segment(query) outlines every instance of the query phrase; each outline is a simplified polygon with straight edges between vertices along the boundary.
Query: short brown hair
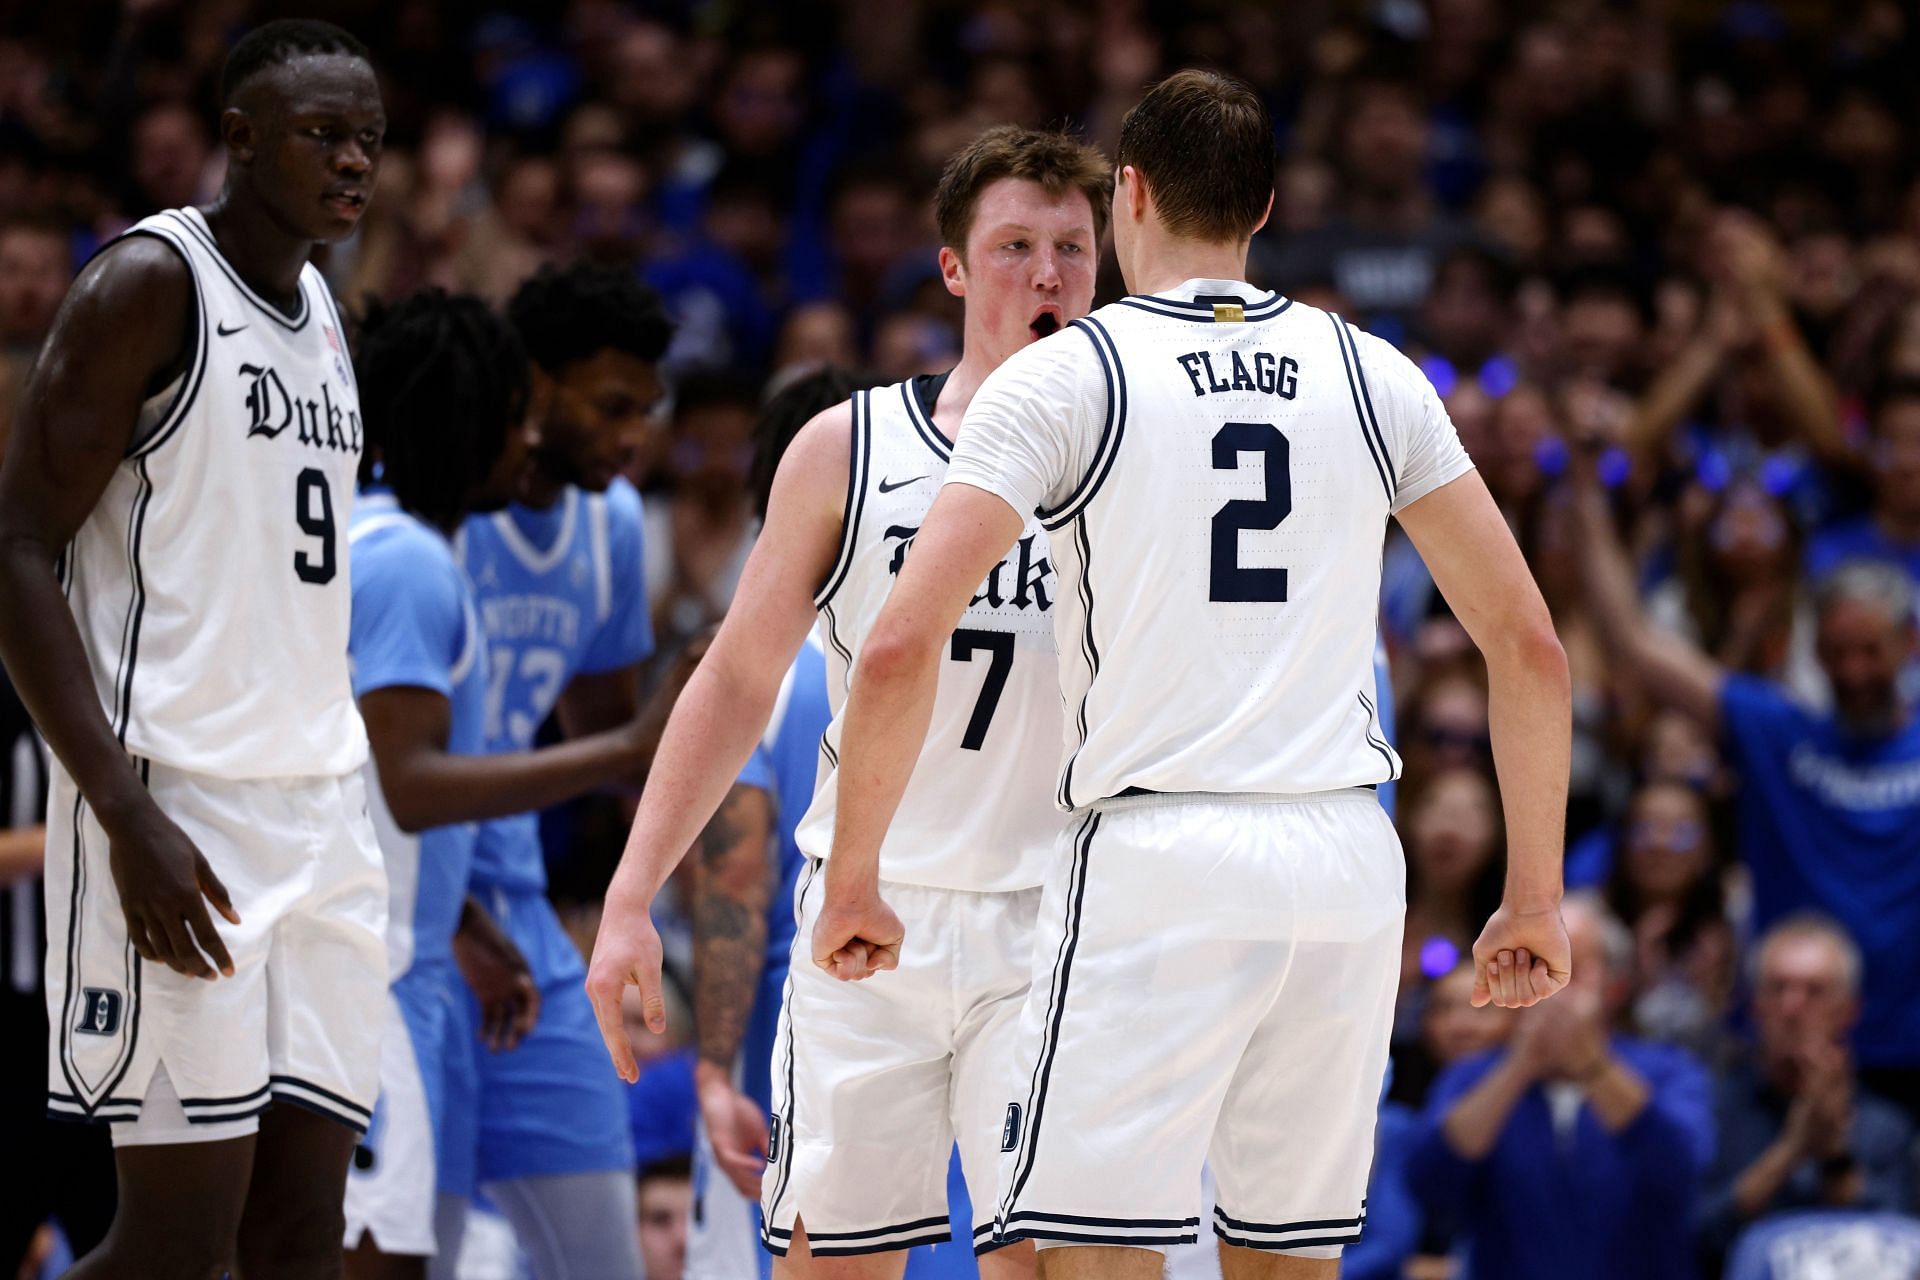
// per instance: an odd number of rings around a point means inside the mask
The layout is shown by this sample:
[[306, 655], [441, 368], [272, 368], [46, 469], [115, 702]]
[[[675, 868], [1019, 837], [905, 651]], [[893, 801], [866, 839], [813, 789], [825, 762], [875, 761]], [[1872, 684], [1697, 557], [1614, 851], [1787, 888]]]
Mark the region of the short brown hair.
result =
[[1007, 124], [983, 131], [949, 160], [936, 188], [935, 211], [941, 242], [963, 255], [979, 199], [989, 185], [1005, 177], [1038, 183], [1050, 196], [1057, 197], [1074, 188], [1086, 196], [1093, 213], [1095, 242], [1103, 235], [1110, 210], [1113, 172], [1099, 149], [1062, 132], [1036, 130]]
[[1277, 161], [1274, 129], [1265, 104], [1249, 86], [1231, 76], [1189, 68], [1160, 81], [1124, 116], [1118, 146], [1117, 165], [1132, 166], [1147, 181], [1161, 222], [1176, 235], [1213, 242], [1248, 240], [1259, 224], [1272, 198]]

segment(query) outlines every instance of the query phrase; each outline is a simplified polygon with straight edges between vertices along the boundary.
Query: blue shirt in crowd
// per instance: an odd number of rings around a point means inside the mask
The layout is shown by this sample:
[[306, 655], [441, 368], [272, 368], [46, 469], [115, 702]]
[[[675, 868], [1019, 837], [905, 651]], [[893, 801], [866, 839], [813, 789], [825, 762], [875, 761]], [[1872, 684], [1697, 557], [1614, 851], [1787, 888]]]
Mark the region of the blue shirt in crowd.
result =
[[1620, 1132], [1611, 1134], [1584, 1100], [1568, 1122], [1557, 1125], [1547, 1088], [1537, 1084], [1517, 1103], [1494, 1147], [1479, 1161], [1466, 1160], [1452, 1150], [1442, 1128], [1447, 1112], [1498, 1063], [1500, 1053], [1478, 1055], [1456, 1063], [1439, 1077], [1405, 1165], [1406, 1181], [1430, 1222], [1451, 1227], [1471, 1254], [1473, 1280], [1688, 1280], [1695, 1275], [1693, 1211], [1699, 1177], [1713, 1153], [1712, 1090], [1707, 1073], [1685, 1050], [1615, 1036], [1612, 1053], [1647, 1084], [1650, 1097], [1642, 1112]]
[[1912, 718], [1891, 736], [1868, 738], [1847, 734], [1831, 713], [1809, 712], [1768, 681], [1730, 674], [1721, 694], [1722, 737], [1741, 781], [1736, 810], [1736, 847], [1753, 880], [1755, 933], [1798, 910], [1816, 909], [1837, 919], [1862, 950], [1864, 963], [1862, 1014], [1855, 1041], [1859, 1062], [1866, 1067], [1920, 1067], [1920, 945], [1920, 719]]
[[1813, 536], [1804, 555], [1808, 578], [1815, 583], [1846, 561], [1862, 559], [1890, 563], [1903, 568], [1915, 582], [1920, 583], [1920, 543], [1897, 542], [1885, 533], [1874, 518], [1869, 515], [1835, 525]]

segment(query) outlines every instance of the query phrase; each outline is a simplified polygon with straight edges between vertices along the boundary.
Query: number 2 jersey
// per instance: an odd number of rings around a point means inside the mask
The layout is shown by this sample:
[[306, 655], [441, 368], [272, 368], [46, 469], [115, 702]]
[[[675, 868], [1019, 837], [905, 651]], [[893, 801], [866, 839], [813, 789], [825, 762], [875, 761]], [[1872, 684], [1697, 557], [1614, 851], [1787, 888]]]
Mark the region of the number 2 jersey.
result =
[[[1008, 891], [1040, 884], [1063, 821], [1050, 799], [1063, 733], [1054, 651], [1053, 611], [1059, 607], [1059, 591], [1045, 532], [1031, 521], [1013, 548], [985, 580], [943, 651], [932, 721], [916, 766], [880, 852], [880, 876], [890, 881], [969, 891]], [[828, 857], [833, 836], [839, 750], [850, 678], [856, 678], [859, 653], [946, 473], [952, 446], [934, 424], [932, 414], [945, 374], [864, 391], [853, 396], [851, 465], [841, 547], [832, 571], [817, 594], [833, 720], [824, 734], [814, 799], [795, 835], [800, 849], [812, 857]]]
[[1128, 791], [1300, 794], [1379, 784], [1399, 776], [1400, 761], [1380, 729], [1373, 668], [1382, 550], [1387, 517], [1472, 468], [1434, 388], [1405, 356], [1329, 313], [1230, 281], [1191, 280], [1165, 295], [1126, 297], [1015, 355], [986, 381], [971, 404], [947, 481], [979, 487], [1040, 518], [1050, 533], [1060, 579], [1059, 678], [1070, 723], [1057, 800], [1072, 809]]
[[348, 662], [350, 587], [347, 533], [363, 436], [356, 389], [334, 300], [315, 266], [302, 267], [297, 308], [288, 315], [257, 295], [224, 258], [201, 212], [187, 207], [150, 216], [126, 233], [161, 240], [181, 256], [193, 276], [193, 317], [185, 372], [142, 405], [130, 448], [60, 561], [61, 577], [105, 711], [127, 750], [184, 771], [232, 779], [343, 775], [361, 767], [367, 740], [351, 691]]

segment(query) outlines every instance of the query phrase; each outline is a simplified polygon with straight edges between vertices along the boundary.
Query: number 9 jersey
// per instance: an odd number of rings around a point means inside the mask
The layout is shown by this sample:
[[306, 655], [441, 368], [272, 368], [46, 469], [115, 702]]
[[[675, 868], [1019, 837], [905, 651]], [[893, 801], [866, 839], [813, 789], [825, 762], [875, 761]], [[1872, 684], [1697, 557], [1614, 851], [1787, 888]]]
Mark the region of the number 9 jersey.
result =
[[1383, 783], [1399, 776], [1400, 761], [1383, 736], [1375, 702], [1373, 664], [1383, 537], [1388, 516], [1472, 468], [1429, 381], [1396, 350], [1328, 313], [1231, 281], [1191, 280], [1164, 295], [1126, 297], [1015, 355], [990, 376], [972, 402], [946, 482], [972, 484], [1038, 516], [1050, 535], [1060, 580], [1059, 667], [1069, 726], [1056, 800], [1071, 810], [1132, 791], [1299, 795]]
[[[1031, 520], [1018, 541], [982, 585], [943, 651], [933, 716], [920, 756], [881, 849], [880, 876], [886, 881], [977, 892], [1002, 892], [1040, 885], [1064, 821], [1051, 802], [1063, 733], [1052, 624], [1060, 593], [1045, 532]], [[849, 680], [857, 676], [858, 651], [883, 605], [946, 471], [952, 447], [934, 424], [932, 413], [946, 375], [923, 377], [854, 394], [851, 461], [840, 553], [815, 599], [827, 657], [828, 692], [834, 717], [823, 739], [814, 800], [796, 832], [798, 847], [811, 857], [828, 857], [833, 834], [839, 745]]]
[[200, 211], [187, 207], [150, 216], [126, 233], [161, 239], [183, 257], [194, 279], [186, 371], [143, 405], [129, 451], [59, 562], [61, 575], [105, 711], [129, 753], [194, 773], [232, 779], [344, 775], [360, 768], [367, 742], [351, 691], [347, 653], [350, 606], [347, 529], [364, 440], [358, 400], [340, 319], [329, 290], [315, 266], [302, 267], [297, 308], [290, 316], [255, 294], [224, 259]]

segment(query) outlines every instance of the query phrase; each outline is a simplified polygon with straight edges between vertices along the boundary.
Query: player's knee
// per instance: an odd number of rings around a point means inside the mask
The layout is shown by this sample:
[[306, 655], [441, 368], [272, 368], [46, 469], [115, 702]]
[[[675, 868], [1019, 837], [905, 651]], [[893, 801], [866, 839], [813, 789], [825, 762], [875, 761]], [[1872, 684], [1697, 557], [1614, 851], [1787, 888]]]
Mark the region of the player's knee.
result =
[[332, 1274], [339, 1266], [345, 1229], [344, 1209], [339, 1197], [316, 1195], [287, 1196], [274, 1205], [250, 1204], [239, 1247], [244, 1272], [249, 1275], [298, 1276], [313, 1274]]

